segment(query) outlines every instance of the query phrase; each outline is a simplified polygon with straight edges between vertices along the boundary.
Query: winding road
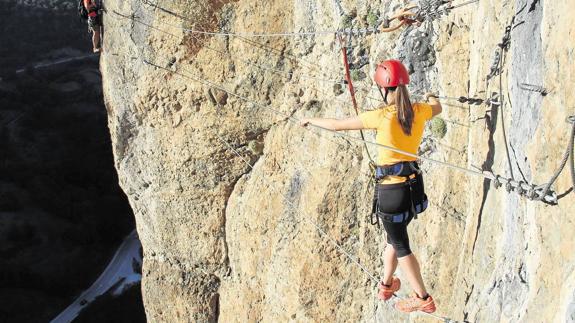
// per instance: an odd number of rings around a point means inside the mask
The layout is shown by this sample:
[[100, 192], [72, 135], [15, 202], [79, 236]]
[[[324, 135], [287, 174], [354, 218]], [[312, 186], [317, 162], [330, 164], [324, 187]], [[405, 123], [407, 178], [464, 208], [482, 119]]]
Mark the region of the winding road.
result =
[[141, 244], [138, 238], [136, 230], [133, 230], [125, 239], [106, 268], [90, 288], [85, 291], [70, 305], [60, 314], [50, 322], [53, 323], [67, 323], [72, 321], [77, 317], [79, 313], [99, 296], [109, 292], [115, 295], [121, 294], [125, 287], [141, 280], [141, 275], [138, 271], [141, 266], [142, 261], [140, 252]]

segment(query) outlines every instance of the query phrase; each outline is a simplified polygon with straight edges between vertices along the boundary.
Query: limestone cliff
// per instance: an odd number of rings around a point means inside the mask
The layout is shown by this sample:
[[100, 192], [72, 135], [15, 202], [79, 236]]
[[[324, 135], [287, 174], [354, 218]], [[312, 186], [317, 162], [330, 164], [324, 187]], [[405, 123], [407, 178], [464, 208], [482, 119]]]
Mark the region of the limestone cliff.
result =
[[[289, 119], [313, 115], [342, 117], [353, 114], [349, 95], [342, 86], [324, 80], [344, 80], [340, 44], [332, 34], [291, 37], [225, 37], [186, 32], [183, 28], [213, 31], [254, 32], [303, 32], [378, 26], [404, 2], [319, 0], [301, 1], [130, 1], [108, 0], [102, 73], [116, 162], [122, 185], [136, 214], [138, 231], [145, 250], [143, 292], [148, 319], [153, 322], [285, 322], [364, 321], [401, 322], [410, 319], [376, 300], [376, 284], [333, 245], [334, 240], [377, 277], [382, 271], [383, 232], [368, 223], [372, 195], [367, 155], [356, 142], [300, 128]], [[367, 110], [378, 106], [377, 91], [368, 91], [375, 64], [382, 58], [399, 57], [410, 65], [413, 93], [431, 89], [447, 96], [491, 97], [493, 93], [502, 93], [499, 105], [446, 104], [443, 116], [448, 130], [442, 139], [425, 139], [423, 155], [471, 169], [485, 170], [531, 183], [545, 184], [558, 166], [567, 145], [570, 128], [564, 118], [574, 114], [574, 27], [568, 15], [574, 11], [569, 1], [517, 0], [480, 1], [454, 10], [448, 15], [430, 16], [422, 26], [388, 34], [362, 35], [351, 37], [351, 57], [360, 105]], [[556, 207], [532, 201], [492, 186], [488, 181], [423, 161], [431, 208], [410, 226], [413, 248], [422, 262], [425, 279], [438, 304], [438, 314], [475, 322], [566, 322], [575, 318], [575, 273], [573, 193], [563, 196]], [[553, 186], [561, 194], [572, 185], [566, 170]], [[212, 85], [221, 86], [235, 95], [227, 94]], [[421, 2], [431, 7], [436, 1]]]

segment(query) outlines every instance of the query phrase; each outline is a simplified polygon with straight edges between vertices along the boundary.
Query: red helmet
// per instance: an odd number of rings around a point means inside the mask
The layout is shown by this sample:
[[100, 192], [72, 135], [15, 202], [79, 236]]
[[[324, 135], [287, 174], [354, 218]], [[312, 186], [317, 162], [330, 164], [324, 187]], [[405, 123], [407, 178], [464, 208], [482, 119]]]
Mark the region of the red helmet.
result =
[[405, 66], [398, 60], [387, 60], [383, 61], [377, 65], [374, 77], [375, 82], [381, 87], [386, 88], [392, 87], [396, 87], [400, 85], [406, 85], [410, 83], [409, 74]]

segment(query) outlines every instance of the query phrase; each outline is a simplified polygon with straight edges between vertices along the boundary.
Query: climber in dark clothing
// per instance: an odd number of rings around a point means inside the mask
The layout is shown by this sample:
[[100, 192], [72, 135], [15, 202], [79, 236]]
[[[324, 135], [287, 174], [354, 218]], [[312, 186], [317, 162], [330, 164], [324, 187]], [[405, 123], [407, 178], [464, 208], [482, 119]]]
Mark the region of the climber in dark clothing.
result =
[[101, 42], [102, 22], [102, 18], [100, 14], [100, 7], [96, 0], [83, 0], [84, 6], [88, 12], [88, 23], [89, 29], [92, 34], [93, 52], [97, 53], [101, 51]]

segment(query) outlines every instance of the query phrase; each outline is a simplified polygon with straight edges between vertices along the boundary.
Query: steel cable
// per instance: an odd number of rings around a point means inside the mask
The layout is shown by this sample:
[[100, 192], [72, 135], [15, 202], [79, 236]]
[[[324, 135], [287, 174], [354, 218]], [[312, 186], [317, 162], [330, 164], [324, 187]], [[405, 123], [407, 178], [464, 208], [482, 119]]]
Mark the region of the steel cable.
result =
[[[314, 128], [323, 131], [329, 132], [336, 136], [364, 143], [382, 148], [399, 153], [403, 155], [428, 161], [434, 163], [469, 174], [479, 176], [490, 180], [496, 183], [496, 185], [506, 185], [521, 192], [526, 192], [534, 189], [533, 185], [496, 175], [488, 171], [481, 172], [448, 163], [408, 152], [394, 147], [384, 145], [374, 142], [367, 141], [353, 136], [330, 129], [314, 125], [309, 125], [310, 128]], [[200, 83], [216, 88], [253, 105], [276, 112], [278, 114], [286, 116], [287, 120], [299, 124], [299, 119], [271, 107], [260, 104], [248, 98], [236, 94], [212, 82], [203, 79], [197, 76], [188, 76], [158, 65], [147, 60], [143, 60], [145, 64], [190, 78]], [[537, 193], [546, 201], [552, 203], [556, 203], [557, 199], [556, 194], [542, 194], [538, 188]]]

